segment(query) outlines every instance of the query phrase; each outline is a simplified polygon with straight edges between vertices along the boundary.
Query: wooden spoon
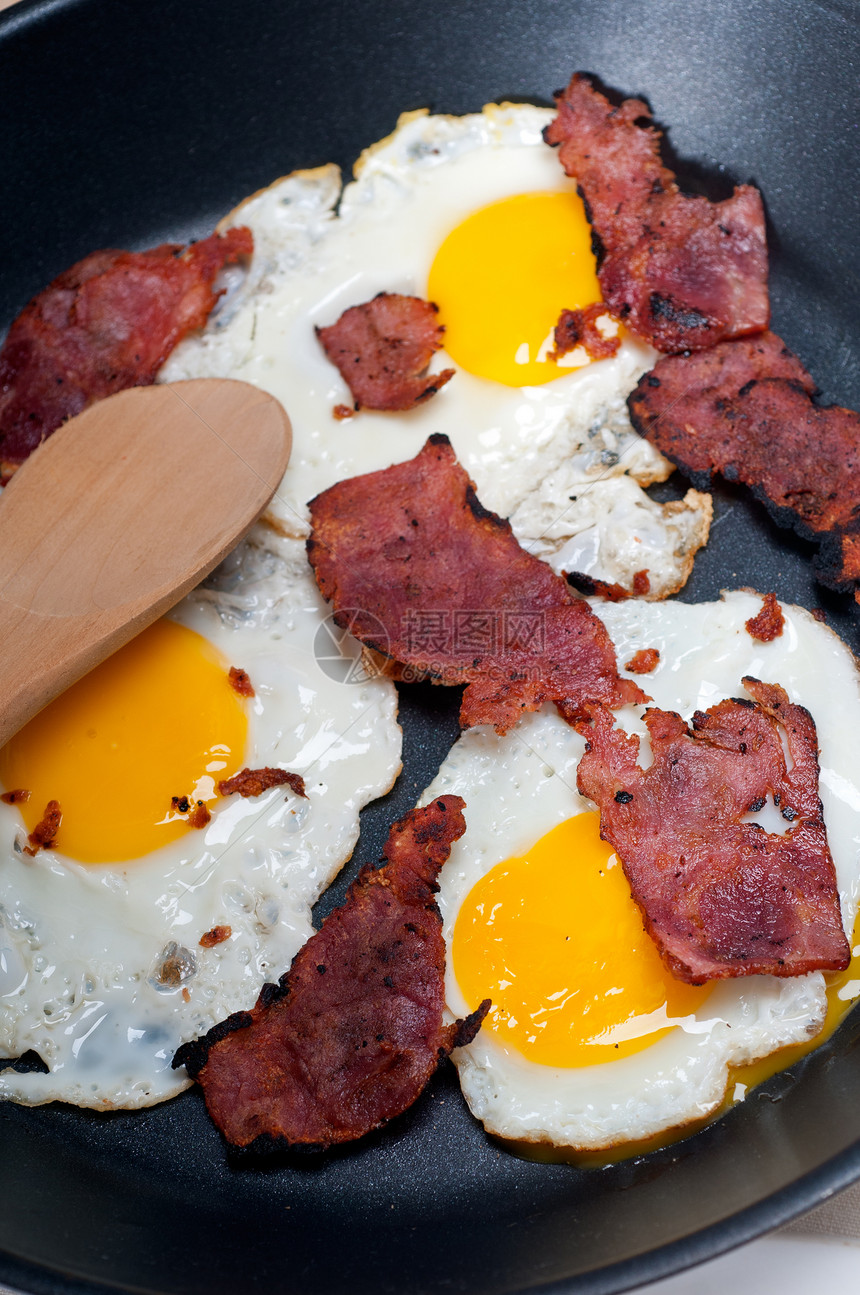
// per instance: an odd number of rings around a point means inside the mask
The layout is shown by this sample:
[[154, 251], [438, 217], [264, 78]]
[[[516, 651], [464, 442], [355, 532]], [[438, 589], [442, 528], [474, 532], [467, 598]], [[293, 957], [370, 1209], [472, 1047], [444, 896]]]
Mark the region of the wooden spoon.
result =
[[249, 384], [223, 379], [200, 380], [130, 389], [99, 402], [60, 428], [17, 471], [0, 498], [0, 745], [59, 694], [174, 605], [227, 555], [265, 508], [284, 474], [291, 448], [291, 426], [285, 411], [273, 397]]

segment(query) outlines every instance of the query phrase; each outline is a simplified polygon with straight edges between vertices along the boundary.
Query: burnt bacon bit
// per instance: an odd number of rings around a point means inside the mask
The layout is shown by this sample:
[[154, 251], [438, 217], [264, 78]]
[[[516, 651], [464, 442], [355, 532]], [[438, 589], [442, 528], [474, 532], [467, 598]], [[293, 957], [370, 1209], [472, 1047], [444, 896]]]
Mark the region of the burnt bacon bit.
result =
[[203, 326], [220, 294], [212, 286], [222, 267], [251, 255], [254, 241], [250, 229], [239, 227], [190, 245], [167, 244], [139, 253], [114, 250], [96, 251], [64, 272], [26, 306], [12, 324], [0, 353], [0, 458], [5, 479], [58, 426], [96, 401], [128, 387], [153, 384], [157, 372], [178, 342], [188, 333]]
[[612, 313], [662, 351], [706, 349], [723, 338], [756, 332], [768, 326], [769, 312], [764, 214], [760, 194], [753, 186], [742, 185], [724, 202], [681, 194], [673, 173], [660, 162], [661, 132], [652, 125], [649, 107], [642, 100], [628, 99], [615, 108], [581, 73], [557, 97], [558, 115], [543, 133], [548, 144], [560, 146], [559, 160], [582, 194], [598, 250], [598, 275], [604, 300]]
[[[860, 582], [860, 522], [857, 515], [856, 484], [860, 470], [860, 414], [848, 409], [815, 405], [815, 381], [777, 335], [768, 331], [757, 337], [726, 342], [697, 355], [665, 357], [640, 382], [627, 401], [631, 419], [636, 430], [677, 465], [701, 489], [707, 489], [714, 473], [750, 488], [778, 524], [820, 543], [815, 575], [822, 583], [841, 590]], [[649, 379], [656, 375], [660, 386], [654, 387]]]
[[625, 668], [633, 673], [643, 674], [652, 673], [659, 663], [660, 657], [659, 649], [654, 648], [639, 649], [630, 660], [626, 662]]
[[229, 1143], [243, 1148], [254, 1144], [321, 1149], [360, 1137], [396, 1117], [417, 1099], [443, 1056], [473, 1039], [490, 1004], [486, 1002], [465, 1020], [443, 1025], [445, 949], [435, 897], [437, 873], [465, 828], [460, 797], [446, 796], [406, 815], [391, 829], [381, 868], [365, 867], [348, 891], [345, 903], [326, 918], [320, 931], [305, 944], [277, 986], [265, 985], [253, 1010], [232, 1016], [198, 1040], [182, 1046], [174, 1056], [173, 1067], [183, 1066], [201, 1084], [209, 1113]]
[[[818, 789], [817, 737], [813, 720], [804, 708], [791, 704], [782, 687], [747, 677], [742, 682], [754, 701], [727, 700], [694, 715], [690, 729], [678, 715], [651, 708], [644, 713], [654, 761], [646, 771], [638, 764], [639, 739], [614, 728], [612, 715], [604, 708], [592, 708], [590, 721], [579, 724], [589, 743], [578, 769], [578, 790], [599, 805], [602, 837], [616, 849], [647, 928], [672, 974], [690, 983], [755, 974], [800, 975], [813, 970], [840, 970], [848, 965], [850, 951], [843, 931], [834, 866], [829, 852]], [[765, 802], [768, 795], [794, 815], [792, 831], [784, 837], [744, 819], [751, 805]], [[789, 770], [780, 733], [785, 732], [791, 764]]]
[[[330, 361], [337, 367], [352, 393], [355, 412], [362, 408], [380, 411], [407, 411], [426, 401], [455, 375], [450, 369], [428, 376], [427, 368], [435, 352], [441, 347], [444, 330], [437, 321], [437, 306], [420, 298], [382, 292], [370, 301], [347, 309], [333, 325], [316, 328], [316, 333]], [[346, 405], [338, 405], [333, 413], [340, 420], [352, 414]]]
[[198, 830], [205, 828], [211, 820], [211, 814], [204, 801], [199, 799], [195, 800], [186, 796], [172, 796], [171, 801], [171, 810], [176, 814], [186, 816], [189, 826]]
[[782, 635], [785, 621], [784, 614], [775, 594], [771, 592], [764, 596], [762, 606], [758, 613], [745, 622], [745, 627], [751, 637], [762, 642], [770, 642]]
[[211, 813], [205, 804], [202, 800], [198, 800], [189, 815], [188, 821], [190, 826], [195, 829], [200, 830], [206, 827], [211, 820]]
[[31, 792], [26, 789], [13, 789], [0, 795], [0, 801], [10, 805], [26, 803], [30, 798]]
[[205, 932], [199, 941], [199, 945], [204, 948], [212, 948], [224, 942], [230, 938], [232, 934], [232, 928], [228, 925], [218, 925]]
[[294, 793], [303, 798], [307, 799], [304, 781], [300, 775], [277, 768], [267, 767], [253, 770], [246, 767], [231, 778], [219, 781], [218, 786], [219, 794], [225, 797], [236, 793], [246, 798], [257, 797], [274, 786], [288, 785]]
[[631, 595], [629, 591], [619, 584], [602, 580], [586, 573], [574, 571], [569, 573], [565, 571], [562, 576], [580, 593], [586, 596], [594, 596], [603, 598], [611, 602], [618, 602], [628, 599]]
[[312, 529], [307, 551], [322, 595], [335, 606], [335, 618], [364, 644], [440, 685], [466, 685], [459, 716], [463, 727], [490, 723], [502, 734], [525, 713], [553, 700], [565, 717], [572, 717], [587, 699], [613, 706], [646, 698], [633, 681], [619, 678], [614, 647], [602, 622], [550, 567], [521, 548], [507, 522], [482, 507], [446, 436], [435, 434], [413, 460], [339, 483], [310, 502]]
[[23, 852], [31, 857], [35, 857], [39, 850], [53, 848], [56, 843], [56, 838], [62, 819], [62, 812], [58, 800], [50, 800], [47, 804], [44, 815], [28, 837], [29, 844], [23, 847]]
[[595, 596], [604, 598], [611, 602], [622, 601], [631, 597], [645, 597], [650, 593], [651, 585], [648, 569], [644, 569], [634, 573], [632, 580], [632, 589], [628, 590], [618, 583], [605, 581], [582, 572], [563, 572], [564, 578], [579, 592], [587, 596]]
[[252, 698], [256, 695], [248, 673], [243, 669], [231, 666], [228, 673], [228, 680], [231, 687], [238, 695], [247, 698]]
[[612, 316], [605, 304], [601, 302], [591, 304], [581, 309], [563, 310], [554, 329], [554, 350], [548, 357], [556, 361], [581, 345], [592, 360], [608, 358], [616, 354], [620, 344], [619, 336], [605, 336], [597, 326], [598, 320]]

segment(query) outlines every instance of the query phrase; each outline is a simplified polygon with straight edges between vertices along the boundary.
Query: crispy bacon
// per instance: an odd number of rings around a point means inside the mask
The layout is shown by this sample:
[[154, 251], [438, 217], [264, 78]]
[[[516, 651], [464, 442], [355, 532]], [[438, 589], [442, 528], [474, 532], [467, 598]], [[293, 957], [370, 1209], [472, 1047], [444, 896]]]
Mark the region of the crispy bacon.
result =
[[195, 800], [184, 795], [171, 797], [171, 811], [176, 814], [187, 816], [186, 822], [193, 828], [200, 830], [206, 827], [211, 820], [211, 813], [203, 800], [199, 799]]
[[785, 621], [784, 615], [775, 594], [771, 592], [764, 596], [762, 606], [758, 613], [745, 622], [745, 627], [750, 635], [755, 639], [762, 642], [771, 642], [782, 634]]
[[231, 666], [228, 673], [228, 681], [233, 690], [239, 695], [250, 699], [256, 695], [248, 673], [243, 669]]
[[246, 1147], [260, 1139], [282, 1145], [323, 1148], [360, 1137], [397, 1116], [417, 1099], [444, 1055], [474, 1038], [489, 1002], [463, 1021], [443, 1025], [445, 948], [435, 899], [437, 873], [465, 828], [460, 797], [446, 796], [408, 814], [391, 828], [383, 868], [365, 867], [349, 890], [344, 905], [330, 914], [319, 931], [300, 951], [277, 985], [265, 985], [253, 1010], [236, 1014], [176, 1052], [173, 1067], [184, 1066], [203, 1088], [209, 1113], [230, 1144]]
[[44, 815], [28, 837], [29, 844], [23, 847], [23, 852], [34, 858], [40, 849], [49, 849], [54, 847], [58, 830], [61, 824], [62, 816], [61, 806], [57, 800], [50, 800], [47, 804]]
[[756, 332], [768, 326], [769, 311], [764, 213], [760, 195], [753, 186], [741, 185], [728, 200], [714, 203], [703, 197], [682, 195], [672, 173], [660, 162], [660, 131], [650, 124], [651, 112], [643, 100], [627, 99], [617, 109], [581, 74], [575, 74], [566, 90], [557, 93], [558, 115], [545, 131], [546, 142], [560, 147], [560, 161], [584, 198], [598, 258], [598, 275], [604, 300], [612, 313], [662, 351], [699, 350], [725, 338]]
[[554, 700], [562, 714], [571, 719], [586, 700], [597, 700], [613, 706], [645, 698], [634, 682], [619, 678], [614, 648], [602, 623], [551, 568], [519, 547], [508, 522], [482, 507], [446, 436], [432, 435], [415, 459], [378, 472], [340, 482], [311, 501], [312, 532], [307, 551], [323, 596], [334, 604], [336, 622], [372, 648], [442, 685], [467, 684], [459, 716], [464, 727], [490, 723], [503, 733], [524, 713]]
[[230, 938], [232, 934], [232, 928], [228, 925], [218, 925], [203, 934], [198, 942], [201, 947], [206, 948], [214, 947]]
[[[569, 584], [581, 594], [591, 597], [600, 597], [612, 602], [619, 602], [631, 598], [631, 593], [618, 583], [606, 581], [583, 572], [574, 571], [570, 572], [564, 571], [563, 575]], [[634, 577], [634, 592], [638, 592], [635, 588], [636, 577]]]
[[788, 526], [822, 544], [815, 568], [821, 581], [838, 589], [860, 579], [860, 528], [856, 485], [860, 471], [860, 414], [837, 407], [821, 408], [814, 403], [815, 383], [799, 361], [775, 334], [768, 332], [753, 338], [723, 343], [700, 355], [665, 357], [640, 382], [627, 401], [634, 427], [686, 473], [699, 489], [707, 489], [713, 472], [750, 487], [779, 525]]
[[204, 829], [211, 820], [211, 813], [203, 800], [198, 800], [189, 813], [188, 822], [191, 827], [198, 830]]
[[223, 797], [237, 793], [246, 798], [255, 797], [275, 786], [288, 785], [295, 794], [306, 798], [305, 784], [302, 776], [279, 768], [265, 767], [253, 770], [246, 767], [231, 778], [219, 781], [218, 790]]
[[[427, 368], [435, 352], [441, 347], [444, 328], [437, 323], [437, 306], [420, 298], [382, 292], [368, 302], [347, 309], [332, 326], [316, 328], [317, 335], [329, 359], [339, 370], [353, 396], [356, 410], [407, 411], [429, 399], [455, 375], [449, 368], [435, 375], [427, 375]], [[343, 419], [345, 406], [336, 406], [335, 416]]]
[[7, 476], [58, 426], [99, 399], [129, 387], [151, 384], [170, 352], [187, 333], [204, 325], [219, 295], [211, 287], [220, 269], [253, 252], [252, 232], [242, 226], [188, 246], [166, 244], [141, 253], [112, 250], [94, 252], [63, 273], [27, 305], [12, 324], [0, 354], [0, 460]]
[[605, 336], [597, 327], [597, 320], [610, 314], [604, 302], [590, 304], [583, 309], [563, 310], [554, 330], [554, 351], [551, 358], [557, 359], [581, 345], [592, 359], [601, 359], [613, 356], [619, 348], [620, 340], [618, 336]]
[[659, 663], [660, 657], [659, 649], [653, 648], [645, 648], [637, 651], [634, 655], [625, 665], [625, 669], [638, 674], [652, 673]]
[[30, 798], [31, 793], [28, 789], [18, 788], [0, 794], [0, 801], [12, 805], [19, 804], [27, 802]]
[[[645, 714], [654, 762], [644, 771], [638, 763], [639, 739], [614, 728], [611, 714], [603, 708], [592, 711], [593, 727], [581, 724], [589, 743], [578, 769], [578, 790], [599, 805], [602, 837], [616, 849], [648, 931], [673, 975], [690, 983], [754, 974], [789, 976], [847, 967], [850, 953], [841, 922], [839, 899], [818, 792], [817, 736], [813, 720], [804, 708], [790, 703], [783, 688], [747, 677], [742, 682], [754, 700], [728, 700], [693, 716], [691, 729], [675, 714], [650, 708]], [[765, 807], [769, 795], [791, 828], [786, 836], [769, 833], [747, 816]], [[786, 734], [792, 767], [788, 769], [779, 728]]]

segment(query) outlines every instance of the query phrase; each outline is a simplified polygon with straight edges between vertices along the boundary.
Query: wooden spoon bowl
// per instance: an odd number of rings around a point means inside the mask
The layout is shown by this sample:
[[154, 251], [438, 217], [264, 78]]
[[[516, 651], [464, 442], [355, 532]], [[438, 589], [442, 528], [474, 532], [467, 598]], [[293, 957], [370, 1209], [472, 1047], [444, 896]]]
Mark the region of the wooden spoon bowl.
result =
[[291, 423], [279, 402], [253, 385], [226, 379], [199, 380], [131, 389], [101, 401], [59, 429], [19, 468], [0, 498], [0, 674], [3, 702], [0, 712], [0, 746], [54, 698], [174, 605], [226, 556], [268, 505], [286, 469], [291, 447]]

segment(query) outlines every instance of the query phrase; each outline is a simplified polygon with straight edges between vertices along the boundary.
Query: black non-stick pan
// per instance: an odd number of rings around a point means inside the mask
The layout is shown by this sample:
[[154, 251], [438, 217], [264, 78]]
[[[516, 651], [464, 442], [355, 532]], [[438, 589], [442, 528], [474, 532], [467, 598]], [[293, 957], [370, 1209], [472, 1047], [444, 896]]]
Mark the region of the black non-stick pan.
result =
[[[375, 0], [24, 0], [0, 21], [1, 322], [7, 320], [52, 277], [91, 250], [202, 235], [242, 197], [289, 170], [334, 160], [348, 168], [364, 146], [390, 132], [400, 111], [423, 106], [457, 114], [502, 98], [547, 101], [575, 69], [590, 70], [611, 88], [648, 97], [687, 187], [722, 197], [736, 180], [760, 185], [768, 210], [774, 326], [811, 369], [828, 400], [860, 405], [860, 222], [857, 155], [860, 10], [849, 0], [525, 0]], [[492, 1143], [466, 1112], [451, 1068], [444, 1068], [419, 1103], [384, 1132], [342, 1153], [262, 1164], [231, 1161], [195, 1090], [160, 1108], [101, 1116], [64, 1107], [0, 1107], [0, 1281], [41, 1294], [116, 1291], [201, 1295], [433, 1295], [451, 1292], [621, 1291], [695, 1263], [784, 1222], [860, 1176], [860, 1018], [852, 1017], [824, 1047], [695, 1137], [646, 1157], [597, 1170], [523, 1162]], [[853, 601], [814, 584], [810, 546], [775, 527], [749, 498], [727, 488], [716, 491], [717, 526], [682, 597], [712, 599], [722, 587], [750, 585], [824, 611], [853, 648], [858, 622]], [[456, 703], [444, 691], [413, 687], [402, 692], [407, 755], [403, 778], [384, 803], [369, 810], [353, 865], [378, 856], [387, 825], [429, 781], [456, 732]]]

